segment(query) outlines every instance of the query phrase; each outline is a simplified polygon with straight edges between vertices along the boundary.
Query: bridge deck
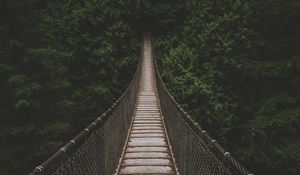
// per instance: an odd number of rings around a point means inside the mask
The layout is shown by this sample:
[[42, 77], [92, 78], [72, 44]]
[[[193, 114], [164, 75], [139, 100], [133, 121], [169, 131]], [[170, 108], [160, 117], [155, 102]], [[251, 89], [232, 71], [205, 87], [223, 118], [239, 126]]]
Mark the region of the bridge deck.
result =
[[140, 82], [139, 93], [135, 112], [125, 147], [125, 150], [120, 161], [120, 164], [117, 171], [119, 175], [128, 174], [177, 174], [170, 148], [165, 126], [161, 113], [157, 93], [154, 70], [151, 41], [150, 36], [144, 38], [144, 48], [142, 66], [142, 74]]

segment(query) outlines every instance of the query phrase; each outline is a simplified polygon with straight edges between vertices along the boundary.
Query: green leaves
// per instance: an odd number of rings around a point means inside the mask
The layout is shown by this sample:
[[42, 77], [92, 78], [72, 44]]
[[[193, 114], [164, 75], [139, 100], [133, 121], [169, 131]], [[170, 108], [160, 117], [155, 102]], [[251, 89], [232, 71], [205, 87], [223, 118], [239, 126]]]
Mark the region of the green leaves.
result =
[[15, 108], [18, 110], [26, 108], [30, 106], [30, 102], [28, 102], [28, 101], [24, 99], [20, 99], [20, 101], [19, 99], [15, 105]]
[[[240, 160], [244, 162], [249, 169], [261, 174], [299, 174], [298, 162], [299, 130], [300, 81], [299, 76], [299, 52], [294, 49], [298, 46], [299, 32], [295, 32], [299, 27], [294, 20], [295, 10], [299, 8], [298, 3], [280, 0], [262, 1], [242, 1], [238, 0], [218, 1], [203, 0], [199, 1], [189, 0], [186, 5], [187, 14], [184, 19], [184, 25], [178, 27], [167, 36], [163, 36], [156, 40], [156, 50], [160, 65], [160, 71], [167, 86], [175, 97], [186, 109], [191, 115], [195, 116], [199, 123], [218, 139], [224, 139], [224, 143], [236, 156]], [[294, 25], [287, 25], [290, 21]], [[296, 155], [290, 155], [291, 151]]]
[[28, 79], [25, 75], [21, 74], [13, 74], [15, 75], [11, 75], [8, 79], [8, 81], [7, 79], [9, 85], [13, 86], [16, 85], [14, 86], [20, 85], [28, 81]]
[[[22, 2], [12, 0], [0, 6], [0, 10], [4, 17], [0, 24], [1, 37], [0, 43], [0, 141], [6, 144], [0, 146], [0, 174], [27, 174], [34, 166], [43, 161], [57, 150], [64, 143], [73, 137], [83, 128], [111, 105], [127, 87], [133, 75], [137, 61], [137, 57], [139, 49], [140, 36], [133, 30], [128, 21], [129, 5], [121, 6], [122, 2], [106, 0], [70, 1], [43, 1], [29, 0]], [[27, 131], [27, 125], [31, 128]]]
[[59, 122], [55, 122], [53, 123], [48, 123], [41, 127], [40, 128], [37, 132], [41, 137], [44, 137], [48, 139], [48, 141], [54, 141], [52, 140], [58, 141], [62, 141], [60, 140], [66, 138], [66, 136], [71, 137], [68, 135], [73, 133], [72, 132], [73, 128], [71, 127], [69, 123]]
[[[259, 1], [241, 0], [214, 1], [208, 0], [177, 0], [173, 1], [125, 0], [48, 1], [36, 0], [11, 0], [0, 7], [1, 13], [4, 17], [0, 24], [0, 129], [1, 141], [5, 139], [6, 147], [0, 146], [0, 157], [7, 163], [1, 167], [8, 167], [4, 170], [0, 169], [0, 174], [22, 174], [31, 170], [32, 166], [42, 161], [96, 116], [106, 109], [122, 92], [129, 83], [135, 69], [139, 52], [139, 33], [151, 29], [155, 34], [156, 53], [163, 78], [171, 92], [190, 114], [194, 116], [202, 126], [219, 140], [224, 140], [225, 146], [251, 169], [260, 174], [299, 174], [299, 150], [299, 92], [300, 72], [299, 49], [299, 3], [294, 0], [290, 1], [278, 0]], [[23, 142], [30, 140], [26, 147], [18, 147], [20, 138]]]

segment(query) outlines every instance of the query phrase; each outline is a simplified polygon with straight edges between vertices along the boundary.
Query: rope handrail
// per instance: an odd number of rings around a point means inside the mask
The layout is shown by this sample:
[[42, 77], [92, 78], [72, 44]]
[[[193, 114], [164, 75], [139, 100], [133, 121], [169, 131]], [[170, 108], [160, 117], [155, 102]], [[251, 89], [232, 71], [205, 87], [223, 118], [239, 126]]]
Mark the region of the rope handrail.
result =
[[[90, 175], [107, 174], [111, 174], [115, 173], [126, 140], [129, 127], [131, 123], [137, 99], [141, 73], [143, 50], [142, 46], [139, 62], [135, 74], [130, 84], [123, 94], [114, 102], [112, 106], [54, 154], [47, 160], [30, 173], [32, 175], [53, 175], [86, 174]], [[152, 43], [152, 51], [155, 64], [155, 76], [160, 105], [167, 129], [167, 134], [171, 144], [170, 148], [175, 156], [175, 162], [181, 175], [186, 174], [200, 175], [206, 174], [213, 175], [234, 174], [251, 175], [248, 170], [241, 165], [235, 158], [220, 145], [188, 115], [176, 101], [165, 86], [159, 72], [155, 57], [154, 47]]]
[[[194, 132], [195, 133], [204, 140], [207, 145], [212, 145], [213, 149], [215, 149], [221, 159], [228, 161], [227, 163], [233, 168], [229, 170], [231, 172], [228, 174], [254, 175], [251, 173], [238, 161], [227, 151], [214, 139], [203, 129], [202, 128], [191, 116], [187, 114], [181, 106], [176, 102], [174, 98], [170, 93], [163, 82], [161, 75], [160, 75], [157, 63], [155, 56], [154, 48], [154, 44], [153, 43], [152, 48], [152, 49], [155, 65], [156, 76], [156, 80], [158, 88], [158, 92], [160, 96], [161, 97], [161, 93], [165, 93], [167, 95], [164, 98], [169, 98], [173, 104], [177, 109], [177, 112], [180, 112], [180, 116], [191, 128]], [[184, 167], [183, 169], [179, 164], [179, 171], [183, 172], [182, 174], [190, 174], [183, 171]], [[165, 110], [163, 110], [163, 115], [166, 115]], [[162, 108], [164, 108], [163, 103], [161, 103]], [[176, 157], [176, 151], [175, 154], [175, 159], [179, 160]], [[163, 98], [159, 98], [162, 100], [164, 100]], [[169, 107], [171, 106], [167, 106], [167, 108]], [[211, 148], [210, 146], [207, 148]], [[167, 118], [167, 116], [164, 117]], [[174, 127], [176, 126], [171, 126]], [[178, 139], [180, 138], [175, 138]], [[196, 174], [198, 173], [193, 173]]]
[[[130, 106], [134, 107], [137, 94], [137, 89], [139, 86], [139, 79], [141, 71], [143, 47], [141, 47], [140, 56], [137, 67], [135, 73], [131, 82], [127, 88], [119, 98], [113, 103], [111, 107], [104, 112], [96, 119], [84, 129], [76, 136], [62, 147], [54, 154], [44, 162], [40, 165], [35, 168], [30, 174], [31, 175], [57, 174], [63, 174], [63, 172], [56, 172], [59, 168], [63, 166], [67, 159], [73, 156], [76, 151], [85, 143], [86, 143], [92, 133], [104, 126], [107, 121], [120, 105], [124, 100], [129, 100], [125, 97], [134, 94], [132, 99], [128, 101], [133, 105]], [[133, 109], [132, 110], [126, 117], [130, 118], [132, 117]], [[115, 170], [115, 168], [110, 170], [111, 172]], [[131, 119], [126, 122], [130, 123]], [[125, 141], [125, 136], [123, 140]], [[128, 127], [125, 130], [127, 131]], [[68, 174], [70, 173], [65, 173]]]

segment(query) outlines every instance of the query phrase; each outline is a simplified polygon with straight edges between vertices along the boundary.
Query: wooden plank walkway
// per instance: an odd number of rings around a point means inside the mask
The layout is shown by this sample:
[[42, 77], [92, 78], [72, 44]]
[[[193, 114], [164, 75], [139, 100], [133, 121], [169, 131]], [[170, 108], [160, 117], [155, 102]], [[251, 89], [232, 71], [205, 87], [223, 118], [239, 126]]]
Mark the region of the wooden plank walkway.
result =
[[152, 174], [161, 175], [178, 174], [175, 166], [168, 139], [166, 130], [160, 109], [155, 80], [153, 57], [152, 52], [151, 39], [149, 35], [144, 36], [144, 48], [142, 66], [142, 73], [140, 83], [138, 100], [137, 101], [136, 109], [130, 129], [124, 151], [120, 161], [120, 164], [116, 172], [121, 175], [128, 174], [132, 175], [143, 174]]

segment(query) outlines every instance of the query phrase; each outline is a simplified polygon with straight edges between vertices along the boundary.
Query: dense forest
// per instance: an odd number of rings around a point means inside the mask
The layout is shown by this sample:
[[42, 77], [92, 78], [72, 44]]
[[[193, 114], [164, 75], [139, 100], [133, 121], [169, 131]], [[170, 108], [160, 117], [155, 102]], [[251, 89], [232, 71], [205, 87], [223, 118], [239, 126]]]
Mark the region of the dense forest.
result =
[[130, 82], [135, 70], [140, 50], [141, 36], [142, 31], [151, 31], [155, 37], [155, 49], [160, 71], [167, 86], [172, 94], [191, 116], [249, 169], [256, 174], [300, 174], [300, 22], [300, 0], [266, 0], [262, 1], [244, 0], [226, 0], [222, 1], [202, 0], [134, 0], [1, 0], [0, 5], [0, 174], [7, 175], [27, 174], [34, 167], [46, 159], [112, 104], [122, 93]]
[[134, 72], [139, 52], [139, 38], [132, 34], [130, 27], [123, 17], [126, 11], [120, 11], [120, 7], [109, 0], [105, 1], [77, 1], [7, 0], [0, 5], [1, 18], [0, 63], [0, 79], [1, 83], [0, 90], [0, 138], [1, 142], [0, 149], [0, 175], [16, 174], [17, 175], [29, 173], [33, 167], [44, 161], [60, 147], [74, 136], [112, 104], [120, 95], [128, 85]]

